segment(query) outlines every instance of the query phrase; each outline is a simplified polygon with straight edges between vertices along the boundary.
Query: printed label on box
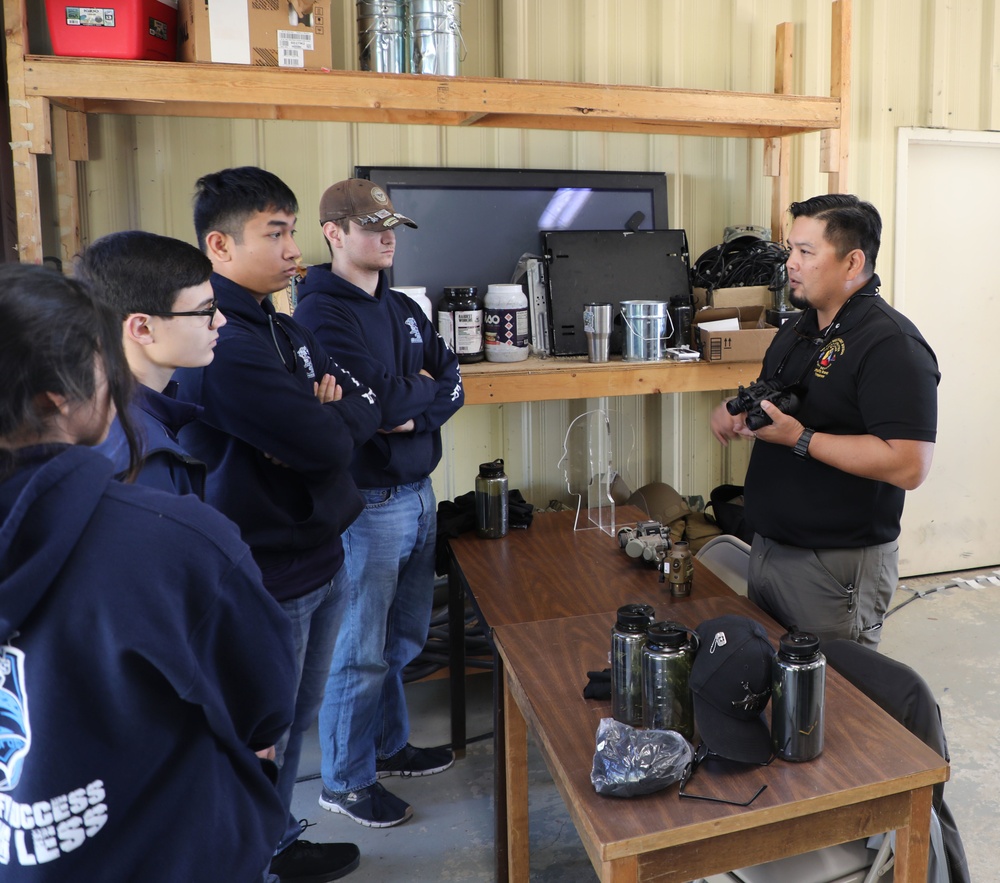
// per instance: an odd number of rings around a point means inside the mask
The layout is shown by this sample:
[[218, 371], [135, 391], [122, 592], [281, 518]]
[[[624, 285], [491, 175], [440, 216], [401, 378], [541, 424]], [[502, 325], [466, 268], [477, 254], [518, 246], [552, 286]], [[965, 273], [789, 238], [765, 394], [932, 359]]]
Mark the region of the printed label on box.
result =
[[70, 26], [80, 26], [115, 27], [115, 10], [111, 8], [77, 7], [66, 7], [66, 24]]
[[159, 39], [165, 40], [169, 39], [169, 32], [167, 23], [153, 18], [149, 18], [148, 23], [148, 33], [152, 36]]
[[278, 63], [279, 67], [286, 67], [305, 68], [305, 52], [314, 50], [314, 35], [310, 33], [282, 30], [277, 30]]

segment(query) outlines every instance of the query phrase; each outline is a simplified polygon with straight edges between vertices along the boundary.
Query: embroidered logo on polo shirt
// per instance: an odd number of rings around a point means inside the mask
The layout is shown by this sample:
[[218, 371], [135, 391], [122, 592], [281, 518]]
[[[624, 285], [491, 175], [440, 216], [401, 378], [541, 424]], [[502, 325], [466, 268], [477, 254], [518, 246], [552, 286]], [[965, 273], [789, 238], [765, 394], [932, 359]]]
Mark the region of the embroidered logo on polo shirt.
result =
[[838, 357], [844, 354], [846, 348], [842, 338], [835, 338], [826, 345], [818, 357], [814, 371], [815, 376], [819, 378], [823, 378], [827, 376]]

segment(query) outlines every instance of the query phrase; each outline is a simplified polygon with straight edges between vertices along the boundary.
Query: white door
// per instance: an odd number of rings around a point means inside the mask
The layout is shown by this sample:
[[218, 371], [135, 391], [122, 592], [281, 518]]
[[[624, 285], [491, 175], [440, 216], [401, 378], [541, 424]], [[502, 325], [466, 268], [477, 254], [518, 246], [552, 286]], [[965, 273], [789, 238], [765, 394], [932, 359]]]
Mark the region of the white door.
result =
[[901, 577], [1000, 565], [1000, 467], [1000, 374], [997, 355], [1000, 348], [1000, 133], [900, 128], [898, 145], [895, 277], [892, 288], [894, 305], [917, 325], [936, 352], [941, 370], [937, 443], [931, 473], [922, 488], [907, 494], [900, 540]]

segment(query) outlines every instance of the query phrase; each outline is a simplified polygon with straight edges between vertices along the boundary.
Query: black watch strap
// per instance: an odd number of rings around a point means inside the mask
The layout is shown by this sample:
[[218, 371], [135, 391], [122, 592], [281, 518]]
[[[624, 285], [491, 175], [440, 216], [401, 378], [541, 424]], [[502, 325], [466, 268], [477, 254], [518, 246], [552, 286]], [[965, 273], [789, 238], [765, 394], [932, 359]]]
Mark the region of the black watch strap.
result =
[[793, 449], [793, 453], [797, 456], [804, 459], [809, 457], [808, 449], [814, 430], [806, 427], [801, 434]]

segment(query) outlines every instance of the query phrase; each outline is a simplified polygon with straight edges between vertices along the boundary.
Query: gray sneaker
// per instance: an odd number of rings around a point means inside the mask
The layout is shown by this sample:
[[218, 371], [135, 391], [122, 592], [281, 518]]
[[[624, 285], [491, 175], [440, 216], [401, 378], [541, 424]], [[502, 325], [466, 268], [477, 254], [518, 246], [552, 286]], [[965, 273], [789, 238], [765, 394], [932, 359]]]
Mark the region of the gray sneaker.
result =
[[366, 788], [348, 792], [333, 792], [324, 787], [318, 805], [331, 812], [344, 814], [353, 820], [364, 826], [378, 828], [395, 826], [404, 822], [412, 816], [412, 806], [389, 792], [378, 782]]

